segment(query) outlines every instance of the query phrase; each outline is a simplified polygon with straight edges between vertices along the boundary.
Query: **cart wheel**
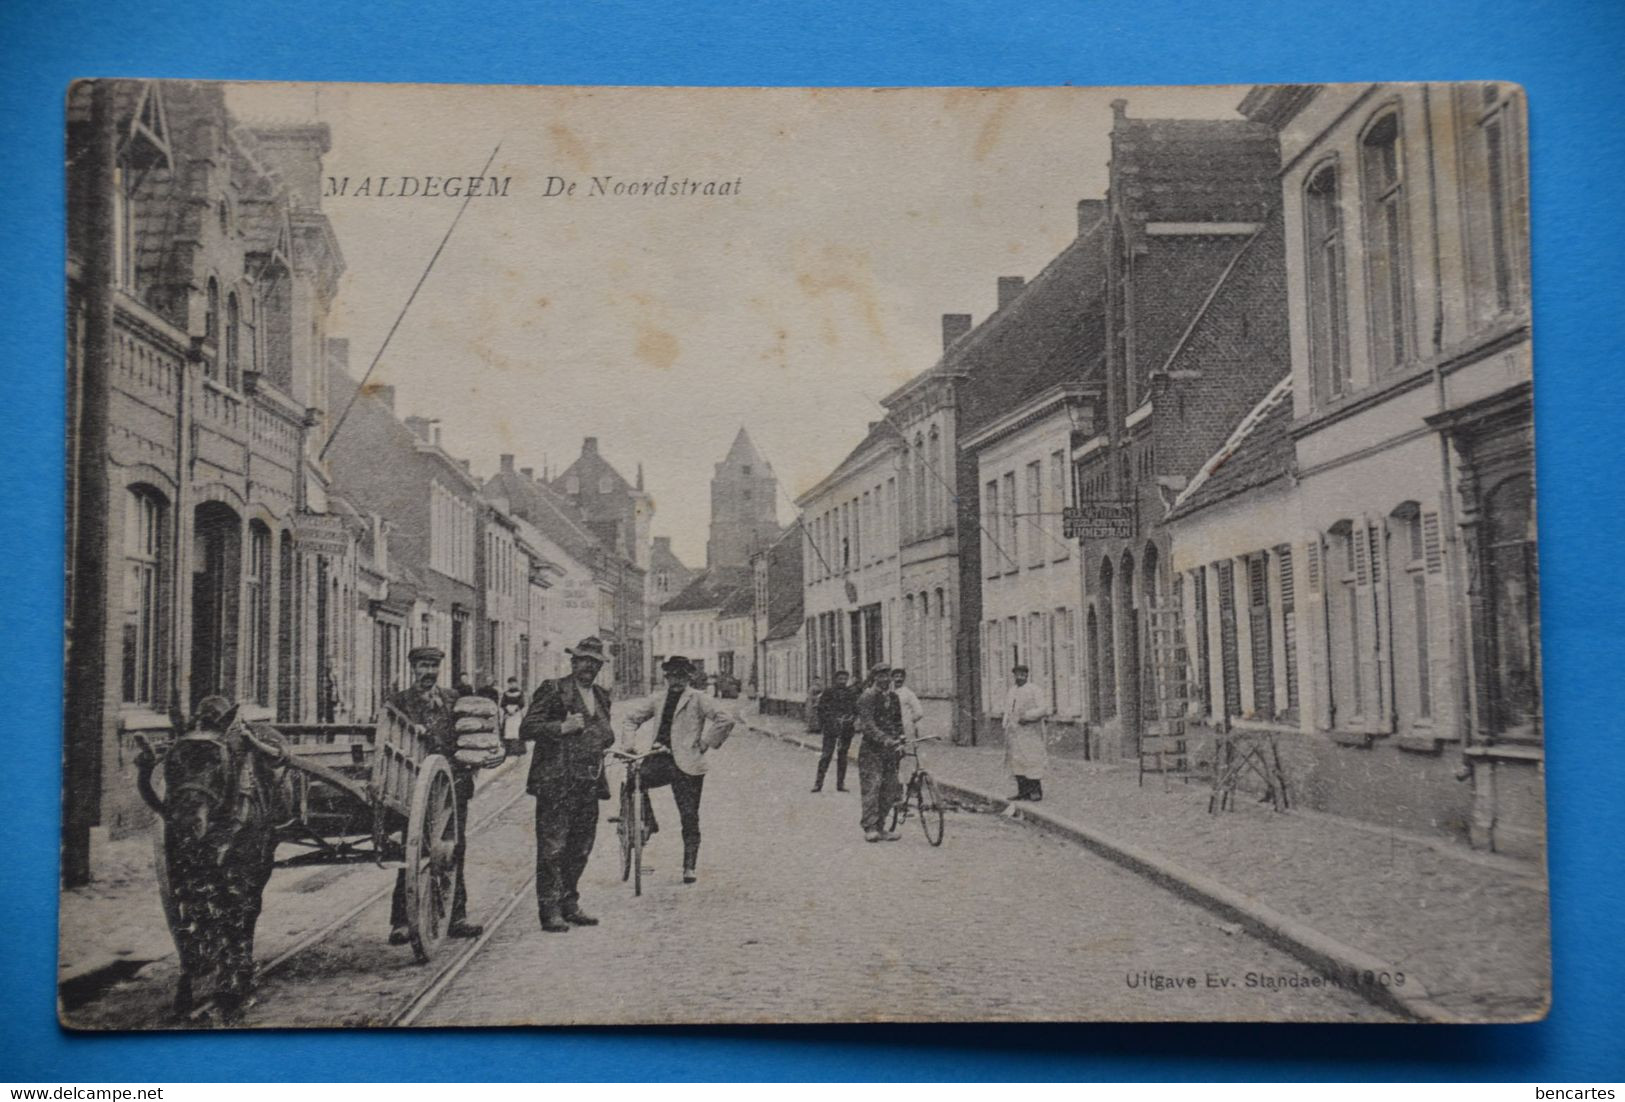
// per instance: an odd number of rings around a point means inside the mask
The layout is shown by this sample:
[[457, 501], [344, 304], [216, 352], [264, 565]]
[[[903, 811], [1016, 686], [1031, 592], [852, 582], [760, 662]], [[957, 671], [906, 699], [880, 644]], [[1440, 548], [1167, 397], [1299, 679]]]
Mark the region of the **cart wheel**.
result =
[[452, 772], [444, 757], [435, 753], [423, 759], [413, 794], [405, 841], [406, 899], [410, 943], [419, 962], [427, 962], [448, 937], [455, 872], [453, 857], [459, 830]]

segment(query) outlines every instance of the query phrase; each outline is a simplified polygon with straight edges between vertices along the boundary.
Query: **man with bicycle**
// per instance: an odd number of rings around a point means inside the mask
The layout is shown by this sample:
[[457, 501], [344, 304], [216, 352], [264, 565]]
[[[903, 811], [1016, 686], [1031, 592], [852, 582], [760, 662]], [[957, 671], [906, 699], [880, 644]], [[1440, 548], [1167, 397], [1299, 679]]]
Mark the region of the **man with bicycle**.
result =
[[[697, 858], [701, 841], [700, 810], [708, 753], [723, 744], [734, 728], [736, 718], [690, 685], [694, 666], [685, 656], [673, 655], [661, 665], [667, 687], [632, 705], [623, 713], [622, 728], [626, 743], [635, 751], [645, 750], [638, 745], [640, 732], [653, 735], [648, 748], [670, 751], [644, 760], [640, 771], [644, 791], [670, 785], [679, 815], [684, 849], [682, 881], [688, 885], [697, 881]], [[644, 812], [652, 834], [656, 828], [647, 803]], [[651, 733], [646, 727], [658, 718]]]
[[902, 796], [901, 785], [897, 775], [903, 735], [903, 720], [897, 697], [891, 690], [891, 671], [889, 665], [881, 663], [872, 668], [870, 683], [858, 700], [856, 715], [856, 729], [861, 738], [858, 760], [861, 797], [861, 825], [867, 842], [898, 840], [899, 835], [885, 828], [885, 817]]

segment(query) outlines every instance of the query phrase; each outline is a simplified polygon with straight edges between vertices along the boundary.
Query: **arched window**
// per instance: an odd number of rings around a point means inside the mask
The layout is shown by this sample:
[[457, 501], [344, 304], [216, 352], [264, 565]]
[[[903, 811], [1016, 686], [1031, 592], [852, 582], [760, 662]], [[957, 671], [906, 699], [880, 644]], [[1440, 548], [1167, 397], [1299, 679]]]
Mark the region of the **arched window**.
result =
[[228, 293], [226, 304], [224, 352], [225, 360], [225, 378], [227, 385], [235, 389], [240, 385], [240, 328], [239, 303], [235, 291]]
[[1402, 365], [1407, 357], [1410, 320], [1409, 277], [1406, 264], [1403, 171], [1399, 111], [1391, 110], [1379, 116], [1362, 136], [1360, 153], [1368, 300], [1374, 375], [1382, 375]]
[[946, 477], [943, 470], [942, 461], [941, 439], [938, 427], [933, 425], [930, 430], [927, 457], [931, 478], [929, 489], [927, 516], [927, 526], [930, 531], [937, 531], [946, 525], [943, 479]]
[[1348, 387], [1347, 308], [1338, 170], [1336, 163], [1328, 163], [1311, 174], [1304, 189], [1309, 345], [1313, 394], [1318, 401], [1340, 396]]
[[[204, 337], [209, 343], [217, 344], [219, 340], [219, 319], [220, 303], [219, 286], [215, 277], [209, 277], [206, 287], [206, 303], [204, 323]], [[212, 378], [219, 377], [218, 359], [204, 359], [205, 373]]]
[[121, 632], [121, 700], [127, 704], [155, 707], [162, 703], [161, 661], [163, 617], [164, 516], [166, 511], [166, 500], [150, 487], [134, 486], [127, 491], [124, 524], [124, 582]]
[[924, 535], [928, 530], [928, 504], [926, 496], [928, 492], [928, 478], [924, 438], [922, 434], [916, 433], [913, 458], [915, 478], [914, 487], [914, 507], [913, 528], [917, 538]]

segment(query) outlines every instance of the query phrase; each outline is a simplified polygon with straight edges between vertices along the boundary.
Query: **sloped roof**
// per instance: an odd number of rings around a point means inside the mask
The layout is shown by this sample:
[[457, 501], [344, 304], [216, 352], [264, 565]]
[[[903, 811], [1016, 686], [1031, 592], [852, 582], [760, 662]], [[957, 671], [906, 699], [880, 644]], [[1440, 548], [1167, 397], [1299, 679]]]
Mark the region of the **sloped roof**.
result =
[[1142, 119], [1123, 116], [1115, 121], [1112, 136], [1112, 166], [1121, 205], [1152, 221], [1183, 222], [1254, 221], [1278, 198], [1279, 147], [1275, 131], [1265, 124], [1244, 120]]
[[930, 375], [966, 375], [962, 392], [960, 432], [967, 435], [1026, 399], [1061, 382], [1102, 378], [1105, 344], [1104, 294], [1106, 273], [1105, 222], [1099, 222], [1072, 241], [1007, 305], [993, 314], [945, 352], [938, 363], [884, 400], [895, 399]]
[[745, 585], [733, 590], [724, 603], [720, 612], [721, 617], [733, 617], [744, 616], [753, 614], [755, 605], [753, 586]]
[[1249, 490], [1266, 485], [1289, 474], [1293, 468], [1295, 451], [1290, 432], [1293, 416], [1291, 376], [1285, 376], [1243, 419], [1225, 443], [1203, 466], [1176, 499], [1166, 519], [1173, 520]]
[[517, 471], [501, 470], [486, 482], [484, 489], [487, 494], [504, 498], [514, 514], [524, 519], [578, 561], [590, 565], [594, 554], [604, 547], [590, 529], [586, 519], [569, 499], [546, 484]]
[[751, 572], [749, 567], [730, 566], [710, 568], [697, 577], [680, 593], [662, 606], [662, 612], [721, 610], [739, 589], [743, 588], [748, 596], [751, 588]]
[[765, 461], [750, 438], [746, 429], [741, 426], [721, 466], [735, 468], [746, 465], [764, 469], [771, 469], [771, 465]]

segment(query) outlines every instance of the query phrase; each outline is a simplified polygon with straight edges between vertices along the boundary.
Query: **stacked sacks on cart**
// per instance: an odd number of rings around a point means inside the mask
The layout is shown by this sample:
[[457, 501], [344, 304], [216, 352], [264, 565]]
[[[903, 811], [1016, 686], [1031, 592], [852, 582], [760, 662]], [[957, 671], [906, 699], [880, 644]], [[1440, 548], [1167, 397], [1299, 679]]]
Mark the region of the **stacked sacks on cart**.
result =
[[457, 748], [453, 756], [456, 764], [469, 768], [494, 767], [507, 757], [499, 729], [500, 715], [497, 703], [480, 696], [465, 696], [457, 701], [454, 707]]

